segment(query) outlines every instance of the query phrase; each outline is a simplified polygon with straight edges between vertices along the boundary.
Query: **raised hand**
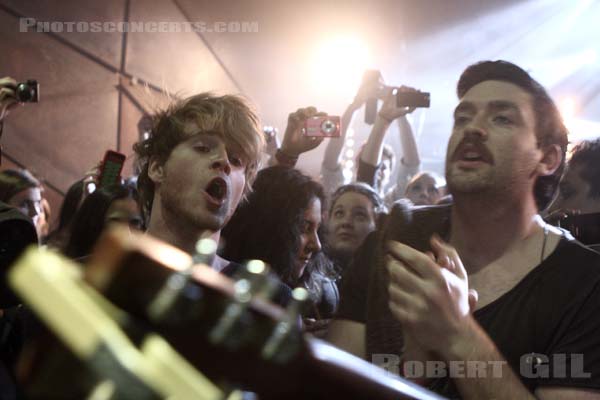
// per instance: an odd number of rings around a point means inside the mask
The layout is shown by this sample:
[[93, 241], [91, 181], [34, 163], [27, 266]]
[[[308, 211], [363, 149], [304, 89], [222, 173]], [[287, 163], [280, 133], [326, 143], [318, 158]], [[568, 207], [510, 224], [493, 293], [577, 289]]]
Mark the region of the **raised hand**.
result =
[[296, 112], [290, 114], [288, 118], [288, 122], [280, 150], [288, 157], [297, 157], [301, 154], [315, 148], [323, 141], [323, 137], [309, 137], [302, 134], [302, 129], [307, 118], [315, 116], [323, 116], [328, 114], [322, 112], [318, 112], [315, 107], [299, 108]]
[[414, 111], [416, 109], [413, 107], [397, 107], [396, 102], [396, 91], [415, 91], [417, 90], [409, 87], [402, 86], [399, 88], [386, 87], [384, 91], [382, 92], [383, 104], [379, 111], [378, 116], [384, 119], [385, 121], [390, 122], [396, 119]]

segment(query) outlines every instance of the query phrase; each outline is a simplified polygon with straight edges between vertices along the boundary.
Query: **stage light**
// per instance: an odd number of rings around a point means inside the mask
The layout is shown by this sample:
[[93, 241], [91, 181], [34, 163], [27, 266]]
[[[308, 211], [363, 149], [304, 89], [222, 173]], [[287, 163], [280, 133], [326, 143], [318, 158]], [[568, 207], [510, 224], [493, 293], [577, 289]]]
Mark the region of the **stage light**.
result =
[[353, 173], [352, 169], [349, 169], [345, 168], [344, 170], [343, 168], [344, 183], [347, 184], [351, 182], [353, 177]]
[[346, 151], [345, 156], [350, 159], [354, 157], [354, 150], [350, 149]]
[[349, 139], [352, 138], [354, 136], [354, 132], [355, 133], [353, 128], [349, 127], [346, 132], [347, 142], [353, 139]]
[[371, 59], [368, 48], [364, 42], [360, 38], [351, 36], [337, 36], [324, 41], [315, 51], [313, 66], [313, 70], [314, 82], [321, 92], [334, 93], [348, 98], [352, 98], [360, 84], [364, 71], [370, 67]]
[[350, 138], [348, 139], [347, 139], [345, 143], [346, 147], [351, 148], [355, 147], [354, 146], [354, 139]]

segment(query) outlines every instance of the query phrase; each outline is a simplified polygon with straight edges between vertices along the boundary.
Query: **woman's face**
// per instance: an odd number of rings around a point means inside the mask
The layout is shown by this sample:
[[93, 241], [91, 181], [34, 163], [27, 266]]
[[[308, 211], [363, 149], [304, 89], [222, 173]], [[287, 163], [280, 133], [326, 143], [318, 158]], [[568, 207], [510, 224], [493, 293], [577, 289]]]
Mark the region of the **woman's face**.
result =
[[293, 279], [299, 279], [309, 261], [315, 254], [321, 250], [321, 244], [318, 235], [318, 230], [321, 224], [321, 202], [319, 198], [314, 197], [307, 208], [304, 212], [304, 216], [301, 228], [300, 247], [296, 256], [293, 274]]
[[131, 198], [125, 198], [121, 199], [118, 199], [112, 202], [106, 214], [105, 219], [106, 223], [116, 222], [128, 224], [130, 228], [138, 230], [143, 229], [143, 221], [137, 202]]
[[353, 254], [356, 249], [362, 244], [369, 233], [375, 230], [375, 214], [372, 203], [369, 198], [362, 194], [354, 192], [347, 192], [340, 196], [333, 206], [328, 222], [328, 239], [331, 249], [336, 253], [344, 256]]

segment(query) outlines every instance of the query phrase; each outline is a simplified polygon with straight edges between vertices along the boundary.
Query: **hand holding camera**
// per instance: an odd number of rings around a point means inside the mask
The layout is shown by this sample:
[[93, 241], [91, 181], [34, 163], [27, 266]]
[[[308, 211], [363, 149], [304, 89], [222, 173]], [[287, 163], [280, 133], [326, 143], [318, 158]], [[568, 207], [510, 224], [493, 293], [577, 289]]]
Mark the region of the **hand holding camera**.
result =
[[384, 86], [383, 78], [379, 70], [368, 70], [364, 73], [361, 85], [350, 107], [355, 110], [359, 108], [369, 100], [375, 100], [379, 97]]
[[[300, 108], [295, 112], [289, 115], [288, 122], [280, 151], [289, 157], [297, 157], [301, 154], [317, 147], [323, 140], [326, 135], [318, 135], [312, 127], [316, 122], [316, 118], [327, 117], [326, 113], [320, 112], [314, 107]], [[311, 136], [306, 134], [308, 131], [307, 126], [310, 128]], [[330, 126], [328, 124], [326, 128]], [[339, 124], [338, 129], [339, 132]]]
[[18, 104], [18, 100], [15, 95], [15, 89], [17, 82], [13, 79], [9, 77], [5, 77], [0, 79], [0, 121], [2, 121], [7, 114], [9, 109], [12, 108]]
[[404, 95], [407, 93], [413, 94], [414, 93], [421, 93], [415, 89], [404, 86], [398, 88], [388, 87], [385, 88], [385, 94], [383, 104], [378, 113], [378, 117], [389, 123], [396, 119], [414, 111], [416, 107], [412, 106], [398, 105], [398, 94]]
[[2, 121], [10, 109], [20, 103], [31, 102], [39, 102], [39, 85], [37, 81], [33, 80], [28, 80], [25, 82], [19, 83], [15, 80], [9, 77], [0, 78], [0, 121]]

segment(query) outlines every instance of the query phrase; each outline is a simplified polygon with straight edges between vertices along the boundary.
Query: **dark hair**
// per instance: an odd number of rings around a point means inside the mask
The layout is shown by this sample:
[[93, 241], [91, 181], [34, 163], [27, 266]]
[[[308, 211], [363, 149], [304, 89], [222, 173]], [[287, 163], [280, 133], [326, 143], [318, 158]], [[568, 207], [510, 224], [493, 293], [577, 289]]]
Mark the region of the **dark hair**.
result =
[[259, 120], [254, 110], [247, 101], [241, 97], [233, 95], [217, 96], [210, 93], [202, 93], [183, 100], [174, 102], [164, 111], [158, 113], [152, 117], [152, 128], [148, 138], [133, 145], [137, 156], [137, 168], [139, 169], [138, 186], [142, 210], [146, 219], [150, 216], [154, 194], [154, 183], [148, 175], [148, 168], [151, 161], [156, 160], [162, 164], [166, 162], [174, 148], [189, 137], [184, 131], [186, 123], [195, 122], [201, 130], [215, 132], [225, 139], [234, 149], [240, 153], [246, 162], [246, 185], [245, 189], [247, 193], [256, 174], [264, 142], [263, 133], [259, 126]]
[[15, 195], [24, 190], [31, 188], [42, 188], [40, 181], [31, 174], [32, 173], [25, 169], [16, 170], [8, 169], [0, 172], [0, 201], [7, 202]]
[[553, 175], [537, 177], [534, 188], [534, 195], [538, 209], [543, 210], [549, 205], [554, 197], [565, 166], [565, 155], [568, 142], [567, 131], [557, 107], [542, 85], [535, 80], [524, 70], [516, 65], [499, 59], [498, 61], [483, 61], [469, 66], [460, 77], [457, 87], [457, 94], [460, 99], [474, 86], [482, 82], [493, 80], [508, 82], [517, 86], [529, 93], [533, 98], [533, 108], [535, 116], [535, 123], [538, 146], [542, 148], [551, 145], [558, 145], [563, 153], [561, 163]]
[[375, 216], [376, 219], [377, 214], [379, 214], [386, 211], [384, 203], [379, 194], [369, 185], [363, 182], [356, 182], [340, 186], [331, 196], [329, 214], [331, 215], [334, 207], [339, 198], [345, 193], [352, 192], [360, 194], [368, 198], [372, 204]]
[[84, 183], [81, 179], [71, 185], [66, 193], [61, 206], [59, 217], [59, 223], [58, 230], [66, 228], [70, 223], [75, 215], [81, 203], [84, 191]]
[[223, 257], [232, 261], [241, 262], [251, 259], [259, 259], [269, 264], [274, 272], [288, 285], [293, 286], [297, 284], [292, 278], [294, 261], [300, 246], [300, 237], [302, 233], [304, 213], [313, 198], [319, 198], [324, 209], [325, 196], [322, 186], [311, 178], [294, 169], [282, 166], [274, 166], [259, 171], [251, 193], [240, 205], [221, 233], [225, 243]]
[[78, 258], [89, 255], [93, 247], [106, 225], [105, 217], [112, 203], [117, 200], [128, 198], [138, 200], [135, 188], [123, 185], [113, 185], [113, 186], [96, 189], [93, 193], [87, 196], [73, 218], [70, 235], [69, 239], [65, 247], [64, 253], [69, 257], [74, 258]]
[[589, 193], [590, 197], [600, 197], [600, 138], [592, 141], [583, 141], [573, 148], [571, 158], [569, 162], [569, 166], [571, 169], [575, 165], [580, 165], [582, 168], [580, 174], [581, 178], [589, 184], [590, 188]]

